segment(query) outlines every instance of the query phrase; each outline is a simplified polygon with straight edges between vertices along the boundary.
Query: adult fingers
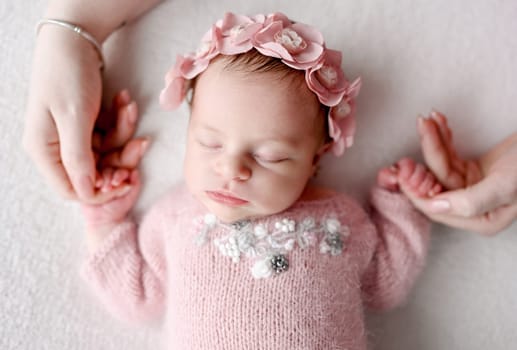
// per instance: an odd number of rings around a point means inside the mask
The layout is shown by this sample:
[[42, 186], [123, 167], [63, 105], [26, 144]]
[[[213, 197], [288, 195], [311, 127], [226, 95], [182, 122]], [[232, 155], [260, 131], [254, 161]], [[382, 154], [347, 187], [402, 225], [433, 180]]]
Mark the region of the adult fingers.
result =
[[474, 185], [463, 189], [453, 191], [445, 192], [437, 196], [431, 203], [430, 210], [436, 213], [445, 213], [463, 217], [471, 217], [483, 214], [502, 206], [512, 204], [515, 200], [512, 195], [512, 191], [507, 190], [513, 185], [508, 183], [509, 179], [493, 174], [486, 177]]
[[420, 210], [434, 221], [456, 228], [478, 233], [489, 236], [498, 233], [513, 223], [513, 222], [517, 216], [517, 203], [510, 205], [505, 205], [486, 213], [472, 217], [464, 217], [447, 214], [437, 214], [427, 211], [429, 208], [429, 203], [425, 200], [417, 199], [414, 203]]
[[438, 180], [447, 188], [451, 189], [455, 189], [463, 187], [463, 180], [460, 174], [452, 169], [449, 150], [442, 137], [438, 125], [432, 120], [419, 117], [418, 122], [418, 129], [421, 139], [421, 147], [426, 164], [435, 175]]
[[103, 134], [105, 134], [114, 127], [116, 123], [117, 111], [125, 106], [131, 102], [131, 98], [127, 89], [124, 89], [118, 93], [112, 98], [111, 105], [106, 108], [102, 107], [100, 112], [95, 124], [95, 129], [99, 131]]
[[410, 199], [417, 209], [434, 221], [453, 227], [460, 229], [478, 233], [485, 235], [494, 235], [510, 225], [514, 221], [517, 216], [517, 202], [510, 205], [504, 205], [486, 213], [477, 216], [465, 217], [447, 213], [437, 213], [437, 207], [432, 199], [419, 197], [405, 185], [401, 184], [401, 189]]
[[147, 149], [148, 149], [150, 141], [148, 138], [137, 138], [129, 141], [126, 144], [122, 149], [110, 153], [103, 157], [101, 161], [101, 167], [132, 168], [136, 168]]
[[465, 167], [464, 161], [459, 158], [457, 154], [456, 150], [453, 144], [453, 135], [451, 129], [449, 128], [447, 118], [441, 113], [435, 110], [434, 109], [431, 113], [432, 120], [434, 121], [440, 134], [442, 142], [446, 149], [449, 157], [449, 166], [453, 168], [457, 172], [460, 174], [464, 174], [466, 170]]
[[136, 102], [134, 101], [117, 110], [117, 114], [115, 127], [110, 130], [104, 138], [100, 150], [101, 152], [105, 152], [111, 150], [121, 147], [131, 139], [135, 132], [136, 128], [136, 123], [138, 116], [138, 112]]
[[111, 106], [107, 109], [102, 109], [96, 122], [95, 127], [96, 133], [101, 137], [99, 143], [94, 144], [95, 150], [101, 153], [106, 153], [114, 149], [122, 146], [133, 136], [136, 129], [136, 122], [138, 115], [137, 107], [135, 102], [131, 100], [131, 96], [126, 88], [115, 95], [112, 99]]
[[60, 139], [60, 152], [63, 165], [77, 195], [80, 200], [87, 200], [93, 197], [94, 193], [95, 174], [96, 172], [95, 161], [91, 143], [92, 139], [93, 125], [94, 118], [77, 114], [73, 112], [68, 113], [67, 117], [55, 118], [56, 125]]
[[66, 172], [61, 160], [60, 149], [60, 145], [56, 129], [53, 121], [48, 111], [40, 112], [46, 110], [41, 106], [37, 106], [41, 108], [28, 108], [26, 118], [28, 121], [26, 123], [31, 125], [24, 129], [23, 140], [22, 142], [24, 150], [33, 161], [38, 169], [45, 179], [47, 183], [63, 197], [67, 199], [76, 199], [76, 194]]

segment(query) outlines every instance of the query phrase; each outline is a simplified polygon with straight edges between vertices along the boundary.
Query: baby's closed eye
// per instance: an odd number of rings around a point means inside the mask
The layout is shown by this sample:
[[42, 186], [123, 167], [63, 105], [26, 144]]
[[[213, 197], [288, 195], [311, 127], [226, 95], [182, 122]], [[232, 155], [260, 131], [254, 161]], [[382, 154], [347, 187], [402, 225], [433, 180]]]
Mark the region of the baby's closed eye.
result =
[[270, 163], [278, 163], [289, 160], [290, 159], [287, 155], [273, 154], [264, 154], [256, 153], [252, 156], [258, 161]]
[[204, 138], [205, 139], [199, 138], [198, 137], [197, 142], [198, 144], [203, 147], [209, 149], [220, 149], [222, 146], [222, 144], [216, 140], [212, 139]]

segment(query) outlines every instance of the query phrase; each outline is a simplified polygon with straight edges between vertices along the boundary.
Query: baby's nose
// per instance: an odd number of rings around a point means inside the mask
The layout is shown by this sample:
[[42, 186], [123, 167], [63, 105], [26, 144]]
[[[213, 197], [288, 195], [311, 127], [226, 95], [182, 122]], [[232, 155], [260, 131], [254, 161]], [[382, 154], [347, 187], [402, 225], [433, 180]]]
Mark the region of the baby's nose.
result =
[[251, 176], [251, 170], [246, 161], [245, 157], [228, 155], [220, 157], [216, 163], [216, 171], [223, 179], [228, 180], [244, 181], [249, 179]]

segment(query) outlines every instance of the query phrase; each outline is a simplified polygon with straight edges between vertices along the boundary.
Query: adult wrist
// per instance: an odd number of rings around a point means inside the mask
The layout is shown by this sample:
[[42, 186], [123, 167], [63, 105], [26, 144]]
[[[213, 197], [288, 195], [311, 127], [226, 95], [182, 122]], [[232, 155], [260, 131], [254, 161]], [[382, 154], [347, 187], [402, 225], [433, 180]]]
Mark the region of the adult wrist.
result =
[[100, 69], [104, 68], [104, 59], [101, 45], [92, 34], [80, 26], [72, 22], [62, 20], [53, 18], [44, 18], [37, 22], [36, 31], [36, 35], [38, 35], [42, 27], [47, 26], [52, 26], [59, 27], [61, 30], [68, 31], [72, 34], [78, 35], [82, 40], [84, 40], [95, 49], [100, 63]]
[[160, 2], [160, 0], [112, 0], [108, 1], [100, 0], [93, 0], [89, 1], [79, 0], [49, 0], [47, 8], [43, 17], [48, 18], [57, 18], [71, 22], [83, 28], [90, 33], [101, 45], [106, 39], [111, 34], [126, 23], [133, 20]]
[[50, 1], [47, 9], [43, 17], [44, 18], [60, 19], [74, 24], [82, 28], [86, 31], [91, 34], [94, 39], [101, 45], [119, 25], [111, 22], [110, 17], [103, 12], [105, 11], [94, 11], [85, 5], [77, 3], [73, 1]]

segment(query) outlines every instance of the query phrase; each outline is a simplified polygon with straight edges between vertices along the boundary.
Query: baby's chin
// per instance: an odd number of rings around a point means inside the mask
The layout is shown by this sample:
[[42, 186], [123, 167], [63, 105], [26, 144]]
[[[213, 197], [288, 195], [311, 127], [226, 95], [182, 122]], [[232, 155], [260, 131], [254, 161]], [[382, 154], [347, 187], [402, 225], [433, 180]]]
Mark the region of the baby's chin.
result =
[[220, 222], [230, 224], [238, 221], [256, 219], [276, 214], [286, 209], [289, 206], [279, 206], [269, 207], [255, 203], [252, 201], [240, 206], [232, 206], [219, 203], [214, 201], [206, 196], [204, 192], [197, 192], [193, 195], [200, 201], [207, 211], [215, 215]]
[[232, 207], [212, 202], [208, 199], [204, 198], [202, 202], [204, 206], [208, 211], [216, 216], [220, 222], [230, 224], [238, 221], [255, 219], [273, 214], [268, 212], [260, 212], [249, 207], [249, 205], [245, 206], [236, 207]]
[[247, 220], [258, 217], [260, 215], [253, 215], [249, 213], [244, 213], [239, 211], [225, 210], [226, 209], [220, 210], [212, 208], [207, 208], [210, 212], [216, 216], [220, 222], [229, 224], [240, 221]]
[[220, 222], [227, 223], [232, 223], [238, 221], [249, 219], [254, 216], [247, 209], [243, 207], [232, 207], [221, 204], [216, 203], [210, 199], [203, 195], [198, 195], [195, 197], [200, 201], [207, 211], [216, 216]]

